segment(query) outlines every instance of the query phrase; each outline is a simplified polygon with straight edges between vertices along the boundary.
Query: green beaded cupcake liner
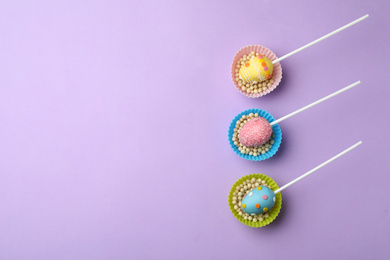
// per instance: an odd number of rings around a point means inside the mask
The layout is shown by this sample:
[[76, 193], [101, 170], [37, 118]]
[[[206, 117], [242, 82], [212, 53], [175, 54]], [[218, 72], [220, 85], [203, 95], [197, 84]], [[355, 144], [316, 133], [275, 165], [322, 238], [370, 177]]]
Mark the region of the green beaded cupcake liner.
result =
[[235, 183], [232, 187], [229, 193], [228, 201], [230, 209], [233, 214], [236, 218], [238, 220], [245, 225], [257, 228], [265, 226], [269, 224], [274, 221], [274, 220], [278, 215], [281, 209], [282, 199], [281, 193], [276, 193], [276, 200], [273, 208], [269, 212], [268, 210], [269, 217], [264, 219], [263, 221], [254, 222], [249, 220], [245, 220], [244, 217], [240, 216], [236, 210], [234, 209], [234, 205], [232, 204], [233, 192], [237, 189], [235, 188], [245, 181], [249, 179], [255, 178], [259, 178], [265, 181], [270, 187], [274, 191], [279, 188], [275, 181], [269, 177], [263, 174], [251, 174], [242, 177], [237, 181]]

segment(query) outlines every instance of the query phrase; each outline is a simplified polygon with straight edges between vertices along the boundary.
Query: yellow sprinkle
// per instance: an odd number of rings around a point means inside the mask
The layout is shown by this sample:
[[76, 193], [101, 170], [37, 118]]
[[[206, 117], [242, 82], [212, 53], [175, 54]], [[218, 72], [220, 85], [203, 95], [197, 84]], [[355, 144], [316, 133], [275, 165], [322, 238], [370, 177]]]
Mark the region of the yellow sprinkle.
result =
[[263, 188], [259, 186], [258, 188], [257, 186], [257, 190], [261, 190]]
[[242, 204], [242, 207], [245, 208], [246, 208], [246, 204]]
[[263, 210], [264, 212], [268, 211], [268, 208], [266, 206]]

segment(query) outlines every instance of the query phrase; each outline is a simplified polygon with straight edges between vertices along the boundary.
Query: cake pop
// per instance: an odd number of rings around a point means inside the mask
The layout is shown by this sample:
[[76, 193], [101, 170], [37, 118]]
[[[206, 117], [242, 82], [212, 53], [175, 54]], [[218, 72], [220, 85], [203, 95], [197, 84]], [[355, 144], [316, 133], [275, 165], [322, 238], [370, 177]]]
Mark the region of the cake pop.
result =
[[[318, 100], [279, 119], [275, 120], [268, 112], [258, 109], [247, 110], [235, 117], [230, 125], [229, 132], [229, 141], [231, 146], [236, 153], [245, 159], [258, 161], [267, 159], [273, 156], [276, 152], [281, 142], [281, 132], [278, 123], [297, 114], [322, 102], [335, 96], [360, 84], [362, 82], [358, 81], [325, 97]], [[259, 147], [266, 143], [267, 148], [260, 153], [259, 151]], [[275, 139], [268, 143], [272, 137], [273, 134]]]
[[260, 45], [253, 45], [247, 46], [238, 51], [234, 58], [231, 70], [231, 74], [233, 82], [237, 89], [243, 94], [250, 97], [259, 97], [267, 94], [277, 87], [281, 80], [282, 76], [282, 70], [280, 64], [281, 61], [315, 44], [369, 17], [368, 14], [352, 22], [335, 30], [330, 33], [299, 48], [279, 58], [269, 49]]
[[[259, 185], [246, 193], [241, 201], [236, 199], [236, 203], [233, 203], [233, 187], [229, 195], [229, 201], [230, 207], [232, 211], [239, 220], [245, 224], [252, 226], [252, 223], [248, 223], [247, 219], [242, 219], [247, 216], [251, 216], [255, 217], [268, 212], [275, 218], [280, 209], [281, 203], [281, 197], [279, 193], [283, 190], [295, 183], [304, 178], [340, 157], [362, 144], [362, 141], [360, 141], [328, 160], [290, 182], [280, 188], [279, 189], [276, 185], [272, 185], [277, 187], [274, 191], [271, 186]], [[256, 227], [260, 227], [270, 223], [274, 219], [270, 219], [265, 223], [256, 223]], [[246, 215], [241, 218], [242, 214], [235, 214], [240, 211], [241, 213], [241, 209]], [[273, 212], [274, 205], [278, 205], [277, 212]], [[239, 204], [242, 209], [234, 208], [235, 204]]]

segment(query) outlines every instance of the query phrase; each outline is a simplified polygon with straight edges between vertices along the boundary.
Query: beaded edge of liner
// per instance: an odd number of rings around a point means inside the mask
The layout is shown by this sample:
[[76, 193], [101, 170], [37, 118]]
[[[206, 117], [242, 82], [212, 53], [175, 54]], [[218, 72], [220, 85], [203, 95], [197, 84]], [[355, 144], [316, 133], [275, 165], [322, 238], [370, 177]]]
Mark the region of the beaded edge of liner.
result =
[[279, 148], [282, 140], [282, 134], [279, 124], [272, 125], [273, 133], [275, 136], [274, 140], [275, 142], [272, 146], [270, 150], [264, 154], [261, 154], [257, 156], [246, 154], [242, 154], [232, 140], [233, 135], [236, 122], [243, 116], [241, 115], [247, 115], [251, 113], [258, 113], [262, 117], [266, 119], [270, 123], [276, 120], [265, 110], [257, 109], [249, 109], [242, 112], [236, 116], [230, 124], [228, 133], [229, 143], [234, 152], [242, 158], [252, 161], [260, 161], [268, 159], [275, 155]]
[[258, 174], [253, 174], [247, 175], [242, 177], [234, 183], [229, 193], [228, 200], [229, 207], [235, 218], [245, 225], [250, 227], [259, 228], [268, 225], [273, 222], [275, 218], [279, 215], [281, 208], [282, 202], [282, 198], [281, 193], [276, 194], [276, 200], [274, 208], [268, 211], [269, 217], [260, 222], [254, 222], [249, 220], [245, 220], [242, 216], [241, 217], [235, 209], [234, 211], [234, 206], [232, 202], [233, 193], [237, 186], [241, 184], [245, 181], [249, 179], [255, 178], [259, 178], [266, 181], [267, 184], [270, 185], [273, 191], [274, 191], [280, 188], [273, 179], [266, 175], [257, 173]]

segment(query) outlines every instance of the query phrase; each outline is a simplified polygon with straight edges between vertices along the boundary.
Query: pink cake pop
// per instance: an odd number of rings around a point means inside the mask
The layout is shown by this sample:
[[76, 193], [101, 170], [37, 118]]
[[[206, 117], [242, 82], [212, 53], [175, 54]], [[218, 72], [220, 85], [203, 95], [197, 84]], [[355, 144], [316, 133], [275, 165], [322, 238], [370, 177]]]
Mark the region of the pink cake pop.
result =
[[270, 123], [264, 118], [260, 117], [256, 117], [251, 119], [247, 122], [245, 124], [242, 128], [238, 136], [240, 143], [248, 147], [252, 147], [259, 146], [267, 142], [271, 138], [272, 132], [272, 125], [276, 124], [288, 118], [305, 110], [322, 102], [343, 92], [361, 83], [362, 82], [358, 81], [346, 87], [327, 96], [312, 103], [285, 116], [281, 118]]
[[239, 139], [242, 144], [248, 147], [260, 146], [261, 145], [265, 143], [271, 138], [272, 132], [272, 127], [268, 121], [264, 118], [260, 117], [255, 117], [257, 118], [253, 118], [246, 123], [243, 127], [239, 134]]

